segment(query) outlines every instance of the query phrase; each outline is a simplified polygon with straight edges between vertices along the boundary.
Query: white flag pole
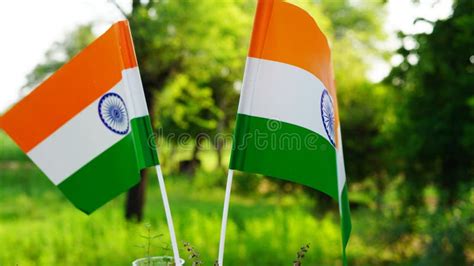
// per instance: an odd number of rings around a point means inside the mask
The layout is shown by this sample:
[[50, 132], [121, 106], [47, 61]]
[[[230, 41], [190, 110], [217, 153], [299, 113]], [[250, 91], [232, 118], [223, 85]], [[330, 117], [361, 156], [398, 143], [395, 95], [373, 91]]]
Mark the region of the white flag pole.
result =
[[164, 205], [167, 222], [169, 229], [172, 246], [175, 263], [176, 266], [181, 265], [180, 259], [177, 242], [175, 232], [172, 218], [168, 199], [165, 185], [163, 176], [160, 165], [156, 165], [156, 170], [158, 181], [162, 196], [163, 203]]
[[233, 170], [229, 168], [228, 172], [226, 188], [224, 205], [223, 208], [223, 212], [221, 230], [219, 247], [218, 260], [218, 264], [219, 266], [223, 266], [224, 249], [226, 232], [228, 214], [231, 192], [233, 177]]

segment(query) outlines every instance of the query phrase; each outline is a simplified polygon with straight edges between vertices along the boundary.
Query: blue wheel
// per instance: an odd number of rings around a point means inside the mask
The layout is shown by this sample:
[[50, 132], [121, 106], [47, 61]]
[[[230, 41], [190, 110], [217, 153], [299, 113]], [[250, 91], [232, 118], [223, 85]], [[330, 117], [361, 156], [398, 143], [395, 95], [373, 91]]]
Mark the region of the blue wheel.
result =
[[327, 90], [324, 90], [321, 97], [321, 115], [323, 124], [327, 135], [332, 145], [335, 146], [335, 116], [333, 104], [332, 100]]
[[117, 134], [124, 135], [128, 133], [129, 129], [129, 119], [127, 109], [124, 101], [120, 95], [116, 93], [107, 93], [100, 99], [98, 109], [99, 115], [101, 120], [106, 127], [112, 131]]

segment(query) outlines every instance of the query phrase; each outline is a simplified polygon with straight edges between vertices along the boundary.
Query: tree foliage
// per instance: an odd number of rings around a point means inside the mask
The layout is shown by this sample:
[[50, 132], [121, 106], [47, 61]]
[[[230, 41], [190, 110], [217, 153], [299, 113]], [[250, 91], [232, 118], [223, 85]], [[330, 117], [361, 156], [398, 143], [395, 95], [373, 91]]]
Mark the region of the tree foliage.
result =
[[173, 82], [167, 85], [166, 90], [159, 94], [159, 116], [168, 118], [154, 121], [165, 129], [174, 129], [174, 133], [181, 134], [188, 134], [193, 136], [215, 130], [217, 126], [217, 119], [222, 115], [222, 111], [216, 107], [212, 94], [212, 89], [208, 87], [199, 87], [184, 74], [180, 74], [173, 79]]
[[[155, 127], [163, 128], [164, 135], [186, 133], [195, 137], [199, 134], [231, 133], [237, 108], [239, 93], [255, 8], [255, 2], [250, 0], [228, 1], [211, 0], [201, 1], [144, 1], [134, 0], [130, 14], [124, 14], [130, 22], [142, 79], [148, 103]], [[385, 170], [382, 153], [387, 149], [380, 137], [387, 107], [386, 102], [387, 91], [384, 86], [377, 86], [367, 80], [366, 76], [371, 58], [384, 55], [376, 47], [378, 42], [384, 39], [383, 26], [384, 3], [380, 1], [371, 1], [359, 3], [344, 0], [315, 2], [303, 1], [290, 1], [311, 13], [328, 38], [331, 46], [335, 69], [344, 142], [348, 176], [350, 180], [359, 181], [371, 177], [380, 177]], [[83, 47], [93, 39], [89, 35], [79, 33], [87, 30], [91, 33], [91, 26], [79, 29], [52, 51], [75, 51], [71, 47]], [[38, 65], [37, 69], [48, 68], [51, 72], [75, 53], [63, 52], [62, 61], [57, 62], [48, 57], [46, 63]], [[222, 143], [216, 142], [217, 151], [222, 150]]]
[[474, 175], [474, 144], [473, 139], [474, 111], [473, 107], [474, 97], [474, 57], [474, 13], [473, 2], [469, 0], [459, 0], [456, 4], [452, 15], [449, 19], [434, 23], [432, 33], [409, 36], [400, 35], [406, 40], [410, 39], [416, 41], [417, 45], [412, 49], [401, 48], [398, 52], [403, 56], [404, 60], [398, 67], [394, 68], [387, 82], [397, 90], [399, 107], [397, 113], [398, 117], [394, 137], [398, 144], [397, 154], [401, 159], [400, 170], [405, 173], [409, 197], [409, 201], [416, 205], [420, 202], [422, 189], [431, 184], [437, 186], [444, 194], [445, 202], [452, 203], [461, 184], [470, 181]]
[[[234, 89], [235, 83], [241, 79], [251, 26], [251, 15], [248, 9], [253, 8], [250, 1], [226, 2], [215, 0], [206, 1], [151, 1], [145, 4], [138, 1], [129, 17], [131, 24], [144, 85], [149, 95], [155, 94], [157, 105], [151, 104], [157, 125], [161, 126], [166, 125], [166, 132], [173, 133], [189, 132], [215, 133], [219, 123], [224, 124], [222, 129], [230, 127], [235, 115], [233, 112], [238, 101], [238, 91]], [[192, 93], [187, 96], [178, 93]], [[203, 105], [198, 104], [202, 100]]]

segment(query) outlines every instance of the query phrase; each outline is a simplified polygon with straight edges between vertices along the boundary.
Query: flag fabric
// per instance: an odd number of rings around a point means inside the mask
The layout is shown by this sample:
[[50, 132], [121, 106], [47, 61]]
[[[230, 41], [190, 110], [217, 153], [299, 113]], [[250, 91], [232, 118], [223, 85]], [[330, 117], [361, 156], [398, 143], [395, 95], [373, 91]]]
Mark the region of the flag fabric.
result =
[[238, 110], [233, 146], [230, 163], [230, 169], [261, 174], [294, 182], [322, 191], [339, 202], [343, 244], [343, 259], [346, 264], [345, 251], [351, 229], [348, 198], [335, 86], [331, 60], [331, 52], [326, 38], [310, 15], [303, 10], [291, 4], [277, 0], [260, 0], [257, 9]]
[[27, 155], [76, 207], [88, 214], [92, 212], [119, 194], [127, 190], [138, 183], [140, 179], [140, 169], [160, 163], [153, 145], [152, 130], [130, 31], [127, 21], [119, 21], [13, 107], [1, 118], [0, 125]]

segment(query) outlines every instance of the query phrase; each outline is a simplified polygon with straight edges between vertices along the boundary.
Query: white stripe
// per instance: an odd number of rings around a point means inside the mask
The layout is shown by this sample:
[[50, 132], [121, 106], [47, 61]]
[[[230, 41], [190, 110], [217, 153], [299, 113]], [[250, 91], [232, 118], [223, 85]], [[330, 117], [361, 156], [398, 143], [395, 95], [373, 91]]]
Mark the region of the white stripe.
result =
[[[102, 122], [98, 113], [98, 106], [101, 96], [99, 98], [76, 115], [43, 141], [31, 150], [28, 155], [33, 161], [48, 177], [55, 185], [59, 184], [89, 162], [126, 136], [117, 134], [108, 129]], [[148, 115], [146, 104], [139, 74], [138, 68], [122, 70], [123, 80], [119, 82], [110, 90], [106, 93], [114, 92], [120, 95], [126, 103], [129, 119]], [[129, 89], [124, 88], [127, 84]]]
[[310, 130], [321, 135], [329, 141], [328, 137], [322, 122], [320, 105], [322, 93], [325, 88], [323, 84], [319, 79], [309, 72], [298, 67], [283, 63], [256, 58], [248, 57], [247, 59], [242, 90], [241, 95], [238, 112], [242, 114], [276, 120], [299, 126]]
[[341, 128], [339, 125], [337, 135], [338, 133], [338, 147], [336, 150], [337, 169], [338, 185], [338, 193], [339, 199], [341, 199], [342, 191], [345, 185], [346, 181], [346, 175], [344, 161], [343, 151], [343, 147], [341, 133]]
[[138, 67], [133, 67], [135, 68], [126, 69], [122, 71], [123, 82], [127, 85], [128, 89], [126, 92], [126, 96], [129, 100], [129, 104], [127, 105], [129, 112], [131, 118], [135, 118], [144, 116], [148, 116], [148, 111], [143, 87]]

